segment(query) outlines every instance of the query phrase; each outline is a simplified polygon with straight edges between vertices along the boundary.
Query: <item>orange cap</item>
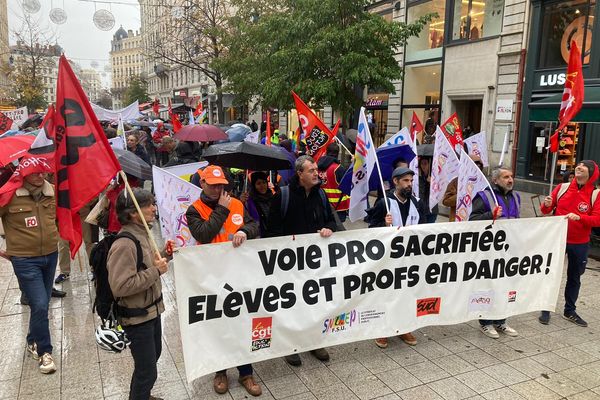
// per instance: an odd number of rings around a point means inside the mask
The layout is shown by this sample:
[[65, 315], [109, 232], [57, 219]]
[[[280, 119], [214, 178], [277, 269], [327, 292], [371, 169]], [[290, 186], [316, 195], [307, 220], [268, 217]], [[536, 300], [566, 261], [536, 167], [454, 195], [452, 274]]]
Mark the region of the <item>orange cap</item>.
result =
[[226, 185], [228, 182], [220, 166], [208, 165], [203, 171], [201, 177], [207, 184], [211, 185], [222, 184]]

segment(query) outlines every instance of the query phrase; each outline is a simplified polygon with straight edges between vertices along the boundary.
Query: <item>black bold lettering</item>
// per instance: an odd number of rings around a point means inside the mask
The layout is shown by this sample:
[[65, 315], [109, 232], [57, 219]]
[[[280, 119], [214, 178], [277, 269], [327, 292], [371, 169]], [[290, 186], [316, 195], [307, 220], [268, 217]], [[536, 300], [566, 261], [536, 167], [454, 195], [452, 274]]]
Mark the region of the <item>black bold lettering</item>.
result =
[[273, 274], [277, 256], [277, 250], [272, 248], [269, 255], [267, 259], [266, 251], [262, 250], [258, 252], [259, 258], [264, 272], [266, 276], [272, 275]]

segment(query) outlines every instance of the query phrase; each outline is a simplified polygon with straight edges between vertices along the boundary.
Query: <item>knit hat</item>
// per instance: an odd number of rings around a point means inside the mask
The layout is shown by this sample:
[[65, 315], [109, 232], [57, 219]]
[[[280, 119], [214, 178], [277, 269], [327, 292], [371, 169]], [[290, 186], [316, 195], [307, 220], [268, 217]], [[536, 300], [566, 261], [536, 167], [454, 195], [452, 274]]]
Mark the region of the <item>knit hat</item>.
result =
[[252, 173], [250, 179], [253, 188], [254, 186], [258, 180], [261, 180], [268, 181], [268, 177], [267, 174], [261, 171], [257, 171]]
[[590, 178], [591, 178], [595, 171], [595, 165], [594, 161], [590, 160], [582, 160], [580, 163], [584, 165], [588, 170], [588, 174]]

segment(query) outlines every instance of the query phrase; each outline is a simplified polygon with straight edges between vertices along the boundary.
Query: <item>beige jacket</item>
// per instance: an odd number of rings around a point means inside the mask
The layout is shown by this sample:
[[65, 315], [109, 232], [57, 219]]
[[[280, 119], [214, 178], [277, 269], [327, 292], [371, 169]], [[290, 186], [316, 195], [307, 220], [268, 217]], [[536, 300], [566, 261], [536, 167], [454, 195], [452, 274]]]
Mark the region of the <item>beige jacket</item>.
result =
[[[137, 262], [137, 250], [134, 242], [127, 238], [120, 238], [113, 243], [108, 255], [107, 265], [109, 284], [115, 298], [118, 298], [118, 304], [123, 307], [132, 308], [145, 308], [151, 305], [162, 296], [162, 286], [159, 271], [153, 264], [153, 251], [147, 233], [142, 225], [131, 223], [122, 227], [121, 232], [125, 231], [129, 232], [140, 241], [143, 252], [143, 261], [146, 267], [138, 272], [136, 268]], [[147, 315], [128, 318], [120, 317], [120, 323], [125, 326], [139, 324], [155, 318], [164, 311], [164, 305], [161, 300], [154, 306], [147, 308]]]
[[47, 255], [57, 251], [58, 231], [56, 224], [56, 205], [53, 185], [45, 181], [42, 190], [43, 197], [37, 203], [31, 196], [28, 190], [22, 187], [17, 190], [10, 203], [0, 209], [0, 213], [6, 237], [6, 252], [9, 256], [24, 257], [34, 257]]

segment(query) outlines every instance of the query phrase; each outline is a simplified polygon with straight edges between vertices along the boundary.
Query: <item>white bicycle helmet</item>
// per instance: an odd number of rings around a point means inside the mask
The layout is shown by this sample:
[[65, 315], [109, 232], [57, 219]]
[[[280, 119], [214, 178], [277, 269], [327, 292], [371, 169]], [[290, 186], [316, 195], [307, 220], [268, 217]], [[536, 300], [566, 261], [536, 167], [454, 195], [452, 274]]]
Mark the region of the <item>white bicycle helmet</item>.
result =
[[126, 337], [124, 333], [111, 328], [107, 328], [103, 325], [100, 325], [96, 328], [95, 333], [96, 341], [101, 348], [108, 351], [118, 353], [125, 349], [129, 341]]

